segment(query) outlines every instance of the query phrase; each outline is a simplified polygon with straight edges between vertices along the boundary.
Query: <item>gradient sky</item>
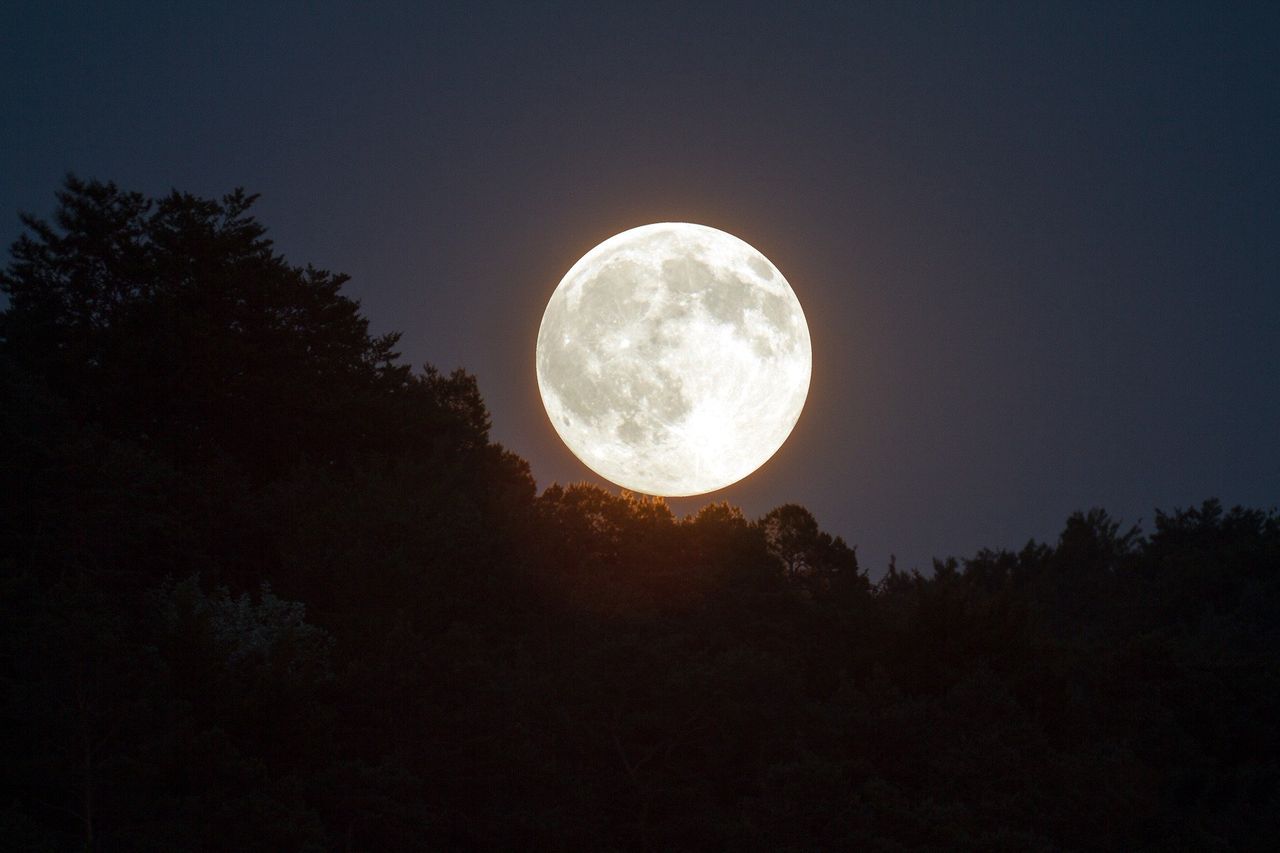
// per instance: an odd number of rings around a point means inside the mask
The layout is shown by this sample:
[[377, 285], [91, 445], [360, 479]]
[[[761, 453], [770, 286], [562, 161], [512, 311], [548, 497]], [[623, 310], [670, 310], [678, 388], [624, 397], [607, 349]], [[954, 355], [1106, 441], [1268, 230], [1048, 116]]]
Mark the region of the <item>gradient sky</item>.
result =
[[347, 273], [375, 331], [400, 330], [406, 359], [474, 372], [494, 418], [494, 437], [529, 460], [539, 484], [598, 479], [560, 444], [538, 400], [532, 354], [543, 307], [561, 276], [587, 250], [613, 233], [651, 221], [688, 220], [727, 230], [759, 248], [786, 274], [806, 310], [814, 342], [814, 380], [807, 406], [788, 444], [753, 477], [709, 497], [671, 502], [678, 513], [724, 499], [757, 516], [786, 501], [807, 505], [826, 529], [858, 546], [861, 563], [878, 577], [893, 552], [902, 567], [1055, 537], [1069, 512], [1100, 505], [1130, 523], [1208, 498], [1271, 508], [1280, 498], [1280, 5], [1031, 3], [565, 4], [16, 3], [0, 10], [0, 242], [17, 238], [19, 209], [47, 215], [66, 171], [157, 194], [175, 188], [216, 196], [238, 185], [263, 194], [257, 212], [289, 259]]

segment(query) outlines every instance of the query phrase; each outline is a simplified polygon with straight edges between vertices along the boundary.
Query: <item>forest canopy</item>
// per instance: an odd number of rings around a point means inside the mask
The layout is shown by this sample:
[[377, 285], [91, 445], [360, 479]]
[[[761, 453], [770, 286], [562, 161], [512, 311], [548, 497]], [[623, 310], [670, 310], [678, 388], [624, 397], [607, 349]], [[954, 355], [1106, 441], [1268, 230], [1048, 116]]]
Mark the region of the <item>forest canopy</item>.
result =
[[577, 483], [536, 489], [527, 463], [489, 439], [490, 418], [473, 376], [402, 364], [395, 335], [373, 335], [340, 274], [292, 264], [277, 253], [242, 189], [211, 200], [176, 191], [159, 198], [69, 176], [50, 220], [26, 215], [0, 284], [10, 303], [0, 316], [0, 751], [0, 847], [26, 850], [685, 849], [796, 850], [1263, 849], [1280, 834], [1280, 668], [1280, 516], [1270, 510], [1204, 504], [1157, 513], [1150, 531], [1124, 525], [1098, 508], [1072, 514], [1056, 541], [936, 561], [930, 574], [891, 569], [873, 585], [852, 548], [796, 503], [752, 519], [723, 502], [677, 518], [664, 501]]

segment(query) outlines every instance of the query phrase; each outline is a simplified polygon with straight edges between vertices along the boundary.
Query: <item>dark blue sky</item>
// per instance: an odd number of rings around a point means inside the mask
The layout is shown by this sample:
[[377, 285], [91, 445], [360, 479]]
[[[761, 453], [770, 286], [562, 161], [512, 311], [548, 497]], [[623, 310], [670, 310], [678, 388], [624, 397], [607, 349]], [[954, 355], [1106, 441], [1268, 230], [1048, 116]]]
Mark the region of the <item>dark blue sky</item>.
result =
[[[615, 232], [650, 221], [685, 220], [721, 227], [758, 247], [788, 276], [809, 317], [814, 343], [814, 387], [792, 439], [759, 473], [709, 499], [727, 499], [756, 516], [783, 502], [800, 502], [853, 544], [874, 576], [895, 551], [901, 565], [927, 567], [931, 557], [1054, 537], [1070, 511], [1100, 505], [1129, 522], [1210, 497], [1269, 508], [1280, 501], [1280, 6], [1152, 3], [876, 4], [598, 4], [77, 4], [5, 3], [0, 26], [0, 241], [17, 238], [19, 209], [46, 215], [65, 171], [157, 194], [175, 188], [216, 195], [238, 185], [263, 194], [258, 212], [289, 259], [346, 272], [376, 331], [401, 330], [407, 359], [475, 372], [494, 417], [496, 438], [528, 459], [540, 484], [595, 478], [560, 445], [537, 400], [532, 353], [543, 306], [560, 277], [583, 252]], [[673, 501], [684, 512], [707, 499]]]

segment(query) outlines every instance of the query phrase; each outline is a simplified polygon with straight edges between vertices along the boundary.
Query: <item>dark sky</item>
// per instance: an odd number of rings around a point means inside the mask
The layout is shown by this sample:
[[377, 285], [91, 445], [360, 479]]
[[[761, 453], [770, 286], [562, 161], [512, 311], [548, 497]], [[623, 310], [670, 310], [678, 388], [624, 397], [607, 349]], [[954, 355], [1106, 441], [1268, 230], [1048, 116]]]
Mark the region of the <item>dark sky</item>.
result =
[[1128, 522], [1209, 497], [1270, 508], [1280, 493], [1280, 4], [942, 3], [599, 4], [263, 4], [18, 2], [0, 11], [0, 241], [18, 236], [17, 210], [48, 214], [63, 173], [114, 180], [130, 189], [220, 194], [239, 184], [263, 195], [257, 212], [290, 260], [346, 272], [376, 331], [401, 330], [407, 359], [474, 372], [494, 417], [494, 437], [529, 460], [540, 485], [594, 478], [558, 441], [537, 399], [532, 352], [543, 307], [564, 271], [591, 246], [627, 227], [671, 219], [703, 223], [734, 233], [763, 251], [787, 276], [807, 312], [814, 343], [814, 379], [807, 407], [785, 447], [753, 477], [706, 498], [672, 501], [681, 513], [723, 498], [754, 515], [796, 501], [853, 544], [874, 577], [894, 551], [901, 565], [927, 567], [931, 557], [1054, 538], [1070, 511], [1101, 505]]

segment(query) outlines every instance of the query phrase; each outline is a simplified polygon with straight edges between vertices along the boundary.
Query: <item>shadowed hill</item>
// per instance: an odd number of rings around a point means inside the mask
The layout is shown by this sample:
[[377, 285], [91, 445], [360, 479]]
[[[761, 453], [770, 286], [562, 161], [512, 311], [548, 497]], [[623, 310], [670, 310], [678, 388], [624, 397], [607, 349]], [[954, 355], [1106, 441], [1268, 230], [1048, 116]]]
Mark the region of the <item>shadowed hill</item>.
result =
[[488, 440], [489, 417], [472, 377], [400, 365], [393, 336], [373, 337], [338, 275], [291, 265], [275, 253], [242, 191], [216, 201], [175, 193], [158, 200], [69, 178], [51, 224], [29, 217], [0, 282], [11, 303], [0, 319], [0, 688], [3, 692], [0, 840], [7, 849], [195, 850], [394, 849], [1260, 849], [1280, 831], [1280, 754], [1272, 721], [1279, 715], [1280, 519], [1271, 512], [1206, 504], [1157, 515], [1153, 531], [1128, 529], [1099, 510], [1072, 515], [1056, 542], [938, 562], [931, 577], [893, 570], [872, 587], [851, 549], [796, 504], [753, 520], [723, 503], [677, 519], [663, 501], [577, 484], [536, 491], [526, 463]]

